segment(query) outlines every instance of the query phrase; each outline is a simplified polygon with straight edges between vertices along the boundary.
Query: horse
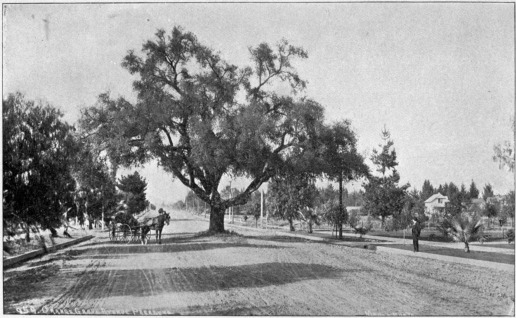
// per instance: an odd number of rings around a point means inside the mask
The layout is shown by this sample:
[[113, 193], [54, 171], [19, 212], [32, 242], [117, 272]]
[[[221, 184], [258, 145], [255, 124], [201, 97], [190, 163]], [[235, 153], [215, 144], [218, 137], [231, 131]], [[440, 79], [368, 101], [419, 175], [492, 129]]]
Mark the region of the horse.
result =
[[163, 213], [156, 217], [154, 217], [144, 222], [144, 226], [142, 227], [141, 232], [142, 237], [141, 238], [142, 244], [147, 244], [146, 237], [150, 230], [154, 228], [156, 235], [156, 241], [158, 241], [158, 244], [161, 244], [161, 236], [163, 228], [165, 224], [165, 222], [168, 226], [170, 222], [170, 216], [168, 213], [164, 212]]

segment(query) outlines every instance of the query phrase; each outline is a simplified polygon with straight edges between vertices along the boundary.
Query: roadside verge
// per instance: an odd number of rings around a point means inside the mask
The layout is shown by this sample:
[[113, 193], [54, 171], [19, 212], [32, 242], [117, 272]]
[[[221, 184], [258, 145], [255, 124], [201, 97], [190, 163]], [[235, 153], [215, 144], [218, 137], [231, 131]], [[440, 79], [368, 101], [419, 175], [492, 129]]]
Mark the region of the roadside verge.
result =
[[406, 255], [411, 256], [423, 258], [435, 259], [443, 261], [484, 267], [500, 270], [514, 272], [514, 264], [509, 264], [487, 261], [471, 259], [464, 258], [451, 256], [434, 254], [421, 252], [417, 253], [411, 251], [400, 249], [392, 248], [385, 246], [378, 245], [376, 248], [377, 252]]
[[[4, 270], [20, 263], [39, 256], [46, 254], [42, 248], [37, 250], [33, 251], [20, 255], [8, 258], [3, 259], [3, 268]], [[47, 248], [47, 252], [49, 253], [86, 241], [91, 239], [95, 236], [89, 235], [79, 238], [58, 244]]]

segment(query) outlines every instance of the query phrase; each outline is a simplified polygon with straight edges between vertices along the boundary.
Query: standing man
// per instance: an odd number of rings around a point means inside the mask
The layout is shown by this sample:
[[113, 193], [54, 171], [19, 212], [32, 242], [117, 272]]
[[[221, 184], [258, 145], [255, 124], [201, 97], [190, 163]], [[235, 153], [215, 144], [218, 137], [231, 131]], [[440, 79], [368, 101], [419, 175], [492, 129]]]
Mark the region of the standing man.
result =
[[412, 232], [413, 242], [414, 252], [418, 252], [419, 250], [419, 246], [418, 242], [421, 231], [421, 227], [419, 222], [417, 218], [414, 218], [413, 221]]
[[158, 220], [156, 230], [156, 239], [158, 242], [158, 244], [161, 244], [161, 236], [164, 225], [166, 220], [166, 216], [165, 212], [161, 207], [158, 212], [159, 212]]

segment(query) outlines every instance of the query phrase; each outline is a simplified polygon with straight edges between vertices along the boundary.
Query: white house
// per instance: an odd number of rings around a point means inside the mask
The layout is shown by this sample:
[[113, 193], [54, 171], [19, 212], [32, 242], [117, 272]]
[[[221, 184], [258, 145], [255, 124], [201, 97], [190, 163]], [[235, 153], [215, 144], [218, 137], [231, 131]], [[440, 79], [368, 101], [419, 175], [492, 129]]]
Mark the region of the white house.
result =
[[425, 215], [429, 216], [436, 213], [440, 213], [444, 212], [445, 206], [448, 201], [449, 203], [448, 197], [443, 195], [439, 193], [437, 193], [428, 198], [424, 203], [425, 203]]

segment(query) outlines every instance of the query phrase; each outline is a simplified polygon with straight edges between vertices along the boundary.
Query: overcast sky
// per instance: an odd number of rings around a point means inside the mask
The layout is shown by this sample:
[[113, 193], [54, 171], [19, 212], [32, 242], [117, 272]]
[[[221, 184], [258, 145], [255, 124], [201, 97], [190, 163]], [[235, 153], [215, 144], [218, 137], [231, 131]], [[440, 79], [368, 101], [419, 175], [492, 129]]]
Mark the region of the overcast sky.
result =
[[[514, 3], [329, 3], [239, 4], [192, 3], [187, 4], [11, 4], [3, 6], [3, 95], [20, 90], [30, 99], [42, 99], [61, 109], [69, 123], [75, 123], [79, 116], [81, 107], [93, 105], [98, 94], [110, 90], [113, 96], [122, 96], [134, 101], [131, 85], [134, 78], [119, 64], [129, 49], [140, 51], [143, 42], [152, 38], [159, 27], [170, 31], [176, 24], [196, 34], [200, 41], [219, 51], [226, 60], [240, 66], [249, 65], [248, 47], [264, 42], [275, 43], [284, 38], [308, 51], [309, 58], [296, 64], [300, 75], [309, 82], [306, 95], [325, 105], [327, 120], [350, 119], [359, 139], [359, 151], [369, 154], [381, 141], [380, 134], [384, 124], [390, 132], [398, 155], [401, 180], [419, 189], [426, 178], [436, 185], [452, 182], [469, 186], [473, 179], [480, 190], [487, 183], [491, 183], [496, 194], [514, 189], [513, 174], [499, 168], [491, 159], [494, 144], [515, 139], [511, 128], [515, 105], [514, 24]], [[158, 204], [183, 199], [187, 189], [151, 164], [140, 171], [148, 181], [148, 198]]]

